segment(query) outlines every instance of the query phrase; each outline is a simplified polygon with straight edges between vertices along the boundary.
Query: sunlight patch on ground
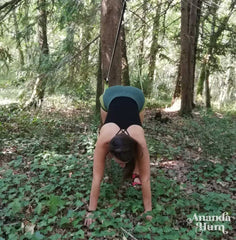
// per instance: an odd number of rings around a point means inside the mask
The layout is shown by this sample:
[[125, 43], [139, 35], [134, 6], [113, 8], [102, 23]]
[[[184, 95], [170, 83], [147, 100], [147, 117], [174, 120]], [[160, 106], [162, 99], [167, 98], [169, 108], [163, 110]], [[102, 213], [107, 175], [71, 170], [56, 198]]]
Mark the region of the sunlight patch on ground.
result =
[[169, 161], [156, 162], [149, 164], [152, 166], [156, 166], [163, 167], [169, 169], [178, 169], [182, 167], [184, 167], [184, 162], [182, 161], [175, 161], [171, 160]]
[[18, 103], [18, 101], [10, 99], [1, 99], [0, 97], [0, 105], [6, 105], [14, 103]]
[[177, 99], [172, 106], [164, 109], [164, 112], [175, 112], [180, 110], [181, 104], [181, 99]]
[[[68, 117], [79, 116], [83, 116], [84, 117], [89, 115], [91, 111], [91, 109], [92, 103], [81, 100], [60, 94], [54, 94], [49, 96], [45, 96], [43, 104], [43, 111], [48, 112], [46, 113], [60, 112], [64, 115]], [[84, 113], [81, 115], [81, 111]]]
[[2, 89], [0, 87], [0, 105], [6, 105], [14, 103], [18, 103], [19, 102], [18, 97], [20, 91], [16, 89], [9, 89], [11, 88], [7, 89], [8, 88]]
[[44, 106], [47, 107], [52, 107], [56, 109], [62, 109], [67, 108], [65, 109], [72, 108], [73, 106], [73, 99], [72, 99], [68, 96], [66, 96], [62, 94], [52, 94], [54, 95], [46, 96], [45, 95], [44, 102]]

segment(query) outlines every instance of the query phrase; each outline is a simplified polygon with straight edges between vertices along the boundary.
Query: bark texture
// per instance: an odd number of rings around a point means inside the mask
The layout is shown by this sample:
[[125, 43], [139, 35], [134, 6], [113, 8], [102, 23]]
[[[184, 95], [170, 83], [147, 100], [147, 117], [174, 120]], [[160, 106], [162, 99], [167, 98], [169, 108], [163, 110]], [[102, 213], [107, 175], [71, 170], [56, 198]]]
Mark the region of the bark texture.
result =
[[[102, 73], [102, 77], [105, 81], [108, 75], [109, 66], [111, 61], [112, 53], [113, 49], [120, 18], [121, 14], [122, 6], [122, 0], [102, 0], [101, 11], [101, 57]], [[117, 85], [121, 85], [121, 39], [119, 35], [112, 65], [109, 77], [109, 86]]]

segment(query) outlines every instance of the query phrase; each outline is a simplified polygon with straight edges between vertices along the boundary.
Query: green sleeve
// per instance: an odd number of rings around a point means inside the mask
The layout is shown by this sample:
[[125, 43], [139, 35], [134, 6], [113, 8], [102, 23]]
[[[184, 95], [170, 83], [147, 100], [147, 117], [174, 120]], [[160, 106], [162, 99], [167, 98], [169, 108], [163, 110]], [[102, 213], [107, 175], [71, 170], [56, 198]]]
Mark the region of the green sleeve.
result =
[[105, 111], [107, 112], [107, 110], [104, 104], [103, 97], [104, 94], [102, 94], [99, 99], [100, 100], [101, 108]]

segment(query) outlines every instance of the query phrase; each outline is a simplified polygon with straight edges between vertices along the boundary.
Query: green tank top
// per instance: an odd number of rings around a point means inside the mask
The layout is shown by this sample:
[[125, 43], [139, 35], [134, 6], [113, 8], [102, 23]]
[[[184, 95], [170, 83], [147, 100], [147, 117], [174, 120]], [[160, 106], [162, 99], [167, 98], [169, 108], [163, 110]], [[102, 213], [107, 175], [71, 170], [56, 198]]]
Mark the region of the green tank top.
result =
[[145, 104], [145, 98], [143, 92], [138, 88], [130, 86], [123, 86], [118, 85], [107, 88], [105, 91], [100, 97], [100, 102], [103, 109], [103, 110], [108, 111], [109, 106], [112, 100], [117, 97], [129, 97], [131, 98], [137, 103], [139, 111], [140, 113], [143, 109]]

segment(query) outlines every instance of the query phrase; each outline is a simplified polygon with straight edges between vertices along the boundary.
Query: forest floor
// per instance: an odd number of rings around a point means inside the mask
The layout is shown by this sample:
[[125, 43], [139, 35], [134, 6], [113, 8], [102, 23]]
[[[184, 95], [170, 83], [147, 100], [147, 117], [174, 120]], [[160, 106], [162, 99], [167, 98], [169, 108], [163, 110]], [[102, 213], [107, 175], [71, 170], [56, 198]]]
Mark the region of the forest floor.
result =
[[[131, 187], [131, 180], [122, 184], [121, 169], [112, 161], [108, 165], [101, 188], [98, 209], [94, 215], [95, 220], [89, 229], [83, 226], [91, 187], [93, 151], [97, 136], [99, 121], [94, 115], [92, 109], [88, 105], [64, 106], [60, 108], [54, 105], [47, 105], [40, 111], [20, 111], [15, 104], [0, 106], [0, 236], [0, 240], [29, 239], [48, 239], [52, 240], [67, 239], [131, 239], [186, 240], [190, 239], [197, 240], [209, 239], [214, 240], [233, 240], [236, 236], [235, 222], [236, 216], [235, 208], [236, 196], [235, 178], [236, 142], [236, 118], [232, 115], [213, 112], [207, 112], [201, 109], [195, 109], [192, 118], [182, 118], [175, 112], [166, 112], [157, 108], [147, 109], [144, 127], [151, 158], [151, 176], [153, 209], [152, 213], [153, 221], [146, 221], [142, 214], [143, 210], [141, 189]], [[158, 118], [160, 111], [163, 117]]]

